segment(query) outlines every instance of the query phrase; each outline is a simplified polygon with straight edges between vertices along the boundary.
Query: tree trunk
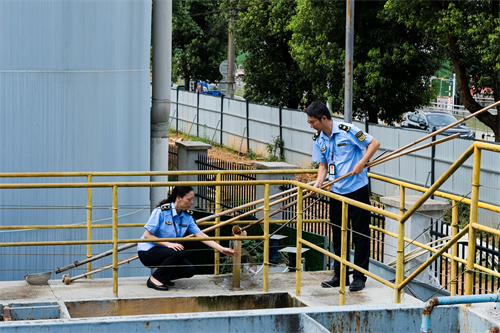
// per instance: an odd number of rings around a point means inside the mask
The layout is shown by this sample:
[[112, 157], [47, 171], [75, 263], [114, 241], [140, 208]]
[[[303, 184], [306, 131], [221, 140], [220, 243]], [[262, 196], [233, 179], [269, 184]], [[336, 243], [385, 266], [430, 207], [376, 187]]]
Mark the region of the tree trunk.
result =
[[190, 76], [185, 74], [184, 77], [184, 86], [185, 91], [190, 91]]
[[[462, 103], [466, 109], [473, 113], [482, 109], [483, 107], [475, 101], [470, 91], [468, 76], [464, 67], [460, 63], [461, 54], [457, 42], [457, 38], [453, 35], [449, 34], [448, 38], [452, 56], [452, 60], [456, 75], [456, 82]], [[500, 134], [497, 117], [486, 111], [477, 116], [476, 118], [492, 129], [495, 135], [495, 141], [499, 142]]]

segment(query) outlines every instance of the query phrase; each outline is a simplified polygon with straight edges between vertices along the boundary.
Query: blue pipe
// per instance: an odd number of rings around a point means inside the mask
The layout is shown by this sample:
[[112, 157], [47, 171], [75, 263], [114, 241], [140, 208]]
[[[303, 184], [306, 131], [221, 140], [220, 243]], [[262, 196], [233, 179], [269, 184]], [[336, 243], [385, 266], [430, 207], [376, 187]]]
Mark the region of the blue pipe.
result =
[[500, 309], [500, 290], [495, 294], [473, 295], [452, 296], [448, 297], [436, 297], [426, 302], [424, 308], [422, 312], [422, 318], [421, 333], [432, 333], [431, 324], [431, 315], [434, 308], [439, 305], [445, 305], [464, 304], [475, 303], [496, 302], [499, 309]]

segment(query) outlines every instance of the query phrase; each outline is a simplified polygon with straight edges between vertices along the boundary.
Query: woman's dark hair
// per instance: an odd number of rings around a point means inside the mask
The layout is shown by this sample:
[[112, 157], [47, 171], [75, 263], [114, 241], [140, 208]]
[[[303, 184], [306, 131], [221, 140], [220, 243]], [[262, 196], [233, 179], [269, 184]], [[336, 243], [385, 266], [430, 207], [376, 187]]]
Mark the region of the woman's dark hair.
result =
[[330, 112], [325, 104], [321, 102], [317, 101], [315, 101], [308, 106], [305, 111], [306, 113], [309, 117], [313, 117], [319, 120], [321, 120], [323, 116], [326, 116], [329, 121], [331, 118], [331, 116]]
[[183, 198], [185, 196], [192, 191], [194, 191], [192, 186], [176, 186], [172, 191], [172, 192], [168, 198], [161, 201], [156, 207], [160, 207], [162, 205], [169, 203], [175, 202], [176, 198], [179, 197]]

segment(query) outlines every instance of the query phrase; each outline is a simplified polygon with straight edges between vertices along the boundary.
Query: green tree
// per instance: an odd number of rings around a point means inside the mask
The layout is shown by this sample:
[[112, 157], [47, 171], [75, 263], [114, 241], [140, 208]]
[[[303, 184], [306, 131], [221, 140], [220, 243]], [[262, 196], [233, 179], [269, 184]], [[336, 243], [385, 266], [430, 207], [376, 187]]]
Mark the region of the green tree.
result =
[[[355, 5], [354, 30], [355, 35], [353, 69], [353, 117], [368, 117], [370, 122], [377, 123], [379, 119], [390, 122], [399, 120], [402, 113], [427, 104], [435, 95], [434, 91], [425, 86], [424, 82], [437, 68], [437, 62], [427, 50], [434, 46], [430, 41], [426, 43], [419, 34], [407, 29], [404, 25], [387, 19], [383, 11], [385, 1], [357, 1]], [[291, 21], [289, 28], [293, 33], [291, 42], [293, 58], [299, 63], [302, 72], [313, 82], [313, 91], [314, 99], [331, 102], [333, 112], [344, 112], [344, 87], [346, 4], [342, 1], [327, 1], [297, 0], [296, 14]]]
[[172, 72], [177, 74], [184, 78], [185, 82], [185, 89], [189, 90], [189, 80], [207, 80], [211, 82], [218, 81], [222, 79], [219, 69], [219, 65], [227, 56], [228, 21], [227, 12], [221, 9], [224, 1], [220, 0], [209, 1], [197, 0], [185, 0], [181, 1], [173, 1], [172, 9], [173, 13], [172, 24]]
[[[446, 59], [452, 63], [456, 76], [456, 83], [462, 103], [471, 113], [479, 110], [483, 107], [474, 100], [473, 96], [477, 93], [493, 97], [496, 102], [500, 99], [500, 5], [499, 0], [455, 1], [444, 0], [428, 1], [417, 1], [389, 0], [384, 9], [392, 19], [421, 34], [428, 40], [434, 41], [437, 46], [434, 51], [443, 53]], [[497, 107], [497, 117], [488, 111], [476, 117], [482, 122], [491, 128], [495, 134], [496, 141], [500, 143], [500, 107]]]
[[311, 81], [305, 78], [298, 65], [291, 56], [289, 42], [293, 33], [286, 28], [294, 13], [295, 1], [285, 0], [278, 0], [270, 2], [264, 2], [257, 0], [241, 0], [234, 5], [240, 7], [234, 29], [236, 49], [242, 53], [247, 53], [244, 60], [245, 72], [245, 90], [244, 97], [250, 101], [275, 105], [281, 104], [296, 109], [304, 94], [311, 92]]

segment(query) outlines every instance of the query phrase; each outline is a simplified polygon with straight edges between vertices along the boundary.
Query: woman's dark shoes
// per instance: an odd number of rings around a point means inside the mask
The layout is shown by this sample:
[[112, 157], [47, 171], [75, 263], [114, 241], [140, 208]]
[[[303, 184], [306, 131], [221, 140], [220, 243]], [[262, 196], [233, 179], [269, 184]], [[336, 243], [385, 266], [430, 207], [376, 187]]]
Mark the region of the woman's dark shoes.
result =
[[164, 285], [157, 285], [151, 281], [150, 277], [147, 281], [147, 286], [148, 288], [152, 288], [156, 290], [164, 291], [168, 291], [168, 287]]
[[174, 286], [175, 284], [176, 283], [170, 280], [165, 284], [168, 286]]

